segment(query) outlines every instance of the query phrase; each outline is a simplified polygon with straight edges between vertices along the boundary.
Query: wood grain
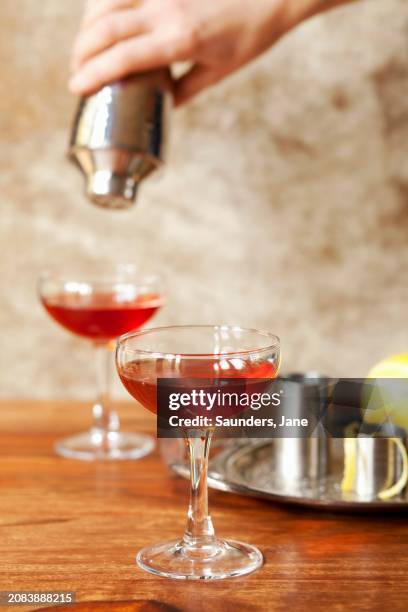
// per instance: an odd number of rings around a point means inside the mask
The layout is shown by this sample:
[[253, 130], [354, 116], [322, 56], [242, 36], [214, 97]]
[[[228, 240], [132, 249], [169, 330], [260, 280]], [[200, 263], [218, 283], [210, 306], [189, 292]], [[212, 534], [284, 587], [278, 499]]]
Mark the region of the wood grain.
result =
[[[214, 491], [209, 496], [217, 533], [253, 543], [262, 549], [267, 562], [261, 570], [245, 578], [209, 583], [181, 583], [154, 577], [138, 569], [134, 562], [135, 552], [144, 545], [182, 535], [187, 501], [187, 483], [171, 476], [156, 453], [138, 462], [81, 463], [56, 457], [51, 446], [58, 437], [86, 428], [89, 423], [89, 406], [81, 403], [59, 402], [2, 401], [0, 407], [0, 590], [76, 591], [79, 611], [114, 609], [107, 602], [117, 601], [116, 609], [149, 611], [160, 610], [246, 610], [250, 612], [260, 610], [406, 610], [408, 594], [408, 522], [405, 516], [363, 516], [337, 515], [279, 506], [262, 501]], [[154, 432], [154, 418], [136, 405], [122, 405], [120, 411], [125, 428]], [[33, 610], [33, 607], [19, 607], [12, 610]]]

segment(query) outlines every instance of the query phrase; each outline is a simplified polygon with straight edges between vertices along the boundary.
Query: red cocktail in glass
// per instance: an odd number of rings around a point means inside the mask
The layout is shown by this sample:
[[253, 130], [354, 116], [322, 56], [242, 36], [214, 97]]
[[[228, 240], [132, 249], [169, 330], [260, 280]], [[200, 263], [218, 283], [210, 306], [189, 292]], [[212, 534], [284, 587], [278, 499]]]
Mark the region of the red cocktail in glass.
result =
[[133, 459], [141, 457], [152, 450], [154, 444], [152, 438], [140, 434], [119, 432], [119, 417], [110, 407], [109, 391], [110, 381], [111, 342], [124, 333], [141, 328], [159, 309], [163, 303], [161, 284], [158, 277], [144, 277], [139, 275], [134, 266], [121, 264], [112, 266], [100, 264], [84, 271], [75, 269], [70, 271], [59, 270], [42, 274], [39, 284], [40, 298], [49, 315], [65, 329], [92, 342], [95, 348], [98, 379], [98, 398], [93, 408], [94, 420], [93, 426], [89, 431], [58, 442], [55, 447], [59, 455], [80, 459]]
[[[158, 379], [172, 379], [180, 382], [180, 389], [188, 390], [191, 381], [200, 379], [207, 390], [216, 391], [221, 384], [242, 385], [250, 390], [260, 378], [267, 383], [277, 376], [280, 360], [280, 343], [277, 337], [268, 333], [227, 326], [182, 326], [154, 329], [128, 334], [118, 340], [116, 356], [118, 372], [124, 385], [135, 399], [152, 412], [156, 412]], [[186, 531], [182, 539], [151, 546], [140, 551], [137, 556], [139, 566], [152, 573], [169, 578], [209, 580], [240, 576], [253, 571], [262, 565], [263, 557], [259, 550], [250, 545], [235, 541], [222, 540], [216, 537], [208, 510], [207, 495], [207, 476], [209, 448], [214, 427], [203, 429], [198, 437], [193, 437], [187, 428], [184, 432], [190, 456], [191, 490]]]
[[130, 295], [126, 299], [119, 293], [102, 290], [98, 293], [84, 294], [69, 292], [41, 299], [50, 316], [63, 327], [75, 334], [96, 342], [105, 342], [115, 339], [131, 330], [140, 328], [151, 318], [162, 305], [162, 299], [159, 294]]
[[[157, 359], [154, 363], [150, 361], [140, 361], [136, 359], [125, 364], [119, 373], [123, 384], [130, 394], [146, 408], [153, 413], [157, 413], [157, 378], [171, 378], [180, 380], [180, 391], [188, 391], [188, 381], [197, 382], [201, 381], [200, 387], [210, 393], [216, 392], [222, 379], [224, 385], [227, 384], [229, 392], [244, 391], [242, 381], [245, 380], [245, 389], [249, 394], [262, 391], [262, 385], [261, 380], [266, 381], [273, 379], [277, 376], [275, 365], [269, 362], [249, 363], [239, 357], [230, 359], [226, 356], [220, 361], [198, 356], [195, 360], [184, 360], [179, 363], [176, 372], [169, 372], [167, 359]], [[234, 414], [233, 407], [229, 413]], [[223, 368], [219, 367], [221, 362]]]

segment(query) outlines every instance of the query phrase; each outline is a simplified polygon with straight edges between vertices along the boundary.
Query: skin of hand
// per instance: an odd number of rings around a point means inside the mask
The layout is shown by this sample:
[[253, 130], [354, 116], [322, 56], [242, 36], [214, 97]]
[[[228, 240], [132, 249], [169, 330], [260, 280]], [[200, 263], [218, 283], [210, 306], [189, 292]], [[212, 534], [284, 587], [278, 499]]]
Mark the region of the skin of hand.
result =
[[168, 66], [176, 62], [191, 62], [191, 69], [174, 83], [175, 104], [182, 104], [204, 89], [216, 83], [267, 50], [284, 34], [305, 19], [317, 13], [353, 0], [141, 0], [88, 0], [80, 30], [73, 48], [71, 63], [72, 75], [69, 84], [72, 93], [83, 95], [90, 94], [105, 84], [135, 73]]

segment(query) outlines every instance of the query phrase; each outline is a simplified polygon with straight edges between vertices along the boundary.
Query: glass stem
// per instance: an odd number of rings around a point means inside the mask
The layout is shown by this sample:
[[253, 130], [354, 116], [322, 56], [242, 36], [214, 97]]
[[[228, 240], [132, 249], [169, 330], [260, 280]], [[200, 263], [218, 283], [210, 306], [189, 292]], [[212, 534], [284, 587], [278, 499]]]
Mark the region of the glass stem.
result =
[[213, 526], [211, 518], [208, 512], [208, 491], [207, 482], [208, 462], [210, 445], [213, 433], [212, 430], [206, 430], [203, 437], [194, 438], [188, 437], [188, 431], [184, 431], [189, 453], [191, 486], [189, 507], [188, 511], [187, 524], [183, 540], [186, 545], [191, 549], [202, 549], [214, 544], [216, 540]]
[[108, 433], [118, 431], [119, 427], [119, 419], [117, 414], [110, 409], [110, 393], [112, 364], [111, 353], [109, 345], [96, 343], [94, 346], [95, 354], [96, 371], [97, 393], [97, 400], [93, 407], [93, 411], [94, 427], [102, 437], [102, 440], [108, 444]]

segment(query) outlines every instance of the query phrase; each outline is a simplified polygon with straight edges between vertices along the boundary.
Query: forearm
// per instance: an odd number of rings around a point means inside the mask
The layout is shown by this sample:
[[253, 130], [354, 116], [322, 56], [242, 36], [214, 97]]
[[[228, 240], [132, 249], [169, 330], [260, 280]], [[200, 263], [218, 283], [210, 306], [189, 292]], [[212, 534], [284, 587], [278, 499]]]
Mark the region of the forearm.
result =
[[300, 23], [308, 18], [341, 5], [350, 4], [355, 2], [358, 0], [288, 0], [287, 5], [287, 15], [286, 17], [289, 31], [291, 29], [296, 25]]

